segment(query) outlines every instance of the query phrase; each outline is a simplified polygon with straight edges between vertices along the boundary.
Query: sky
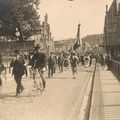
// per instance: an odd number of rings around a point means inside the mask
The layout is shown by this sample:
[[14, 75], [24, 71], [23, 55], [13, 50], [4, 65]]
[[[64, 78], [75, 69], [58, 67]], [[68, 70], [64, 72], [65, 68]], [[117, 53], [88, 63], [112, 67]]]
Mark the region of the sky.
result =
[[48, 16], [48, 23], [50, 24], [51, 28], [51, 32], [54, 37], [55, 40], [58, 40], [70, 38], [75, 38], [77, 33], [77, 26], [80, 22], [81, 25], [80, 30], [80, 34], [81, 38], [86, 37], [84, 36], [95, 34], [99, 34], [103, 33], [104, 21], [106, 8], [106, 4], [108, 5], [108, 9], [109, 8], [113, 0], [76, 0], [72, 1], [66, 0], [41, 0], [41, 2], [39, 8], [39, 12], [41, 21], [43, 21], [44, 17], [47, 12]]

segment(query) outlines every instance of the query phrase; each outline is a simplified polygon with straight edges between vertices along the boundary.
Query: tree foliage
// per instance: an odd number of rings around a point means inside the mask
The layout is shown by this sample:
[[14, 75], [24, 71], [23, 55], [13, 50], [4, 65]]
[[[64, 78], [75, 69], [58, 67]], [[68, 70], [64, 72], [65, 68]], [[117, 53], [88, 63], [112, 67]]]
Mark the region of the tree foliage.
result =
[[3, 36], [9, 36], [10, 38], [15, 39], [16, 37], [15, 32], [16, 34], [16, 28], [18, 28], [19, 33], [20, 31], [20, 36], [19, 38], [21, 41], [26, 40], [26, 39], [34, 34], [38, 33], [38, 32], [40, 29], [40, 23], [39, 16], [37, 12], [38, 6], [40, 4], [39, 0], [0, 0], [0, 35]]

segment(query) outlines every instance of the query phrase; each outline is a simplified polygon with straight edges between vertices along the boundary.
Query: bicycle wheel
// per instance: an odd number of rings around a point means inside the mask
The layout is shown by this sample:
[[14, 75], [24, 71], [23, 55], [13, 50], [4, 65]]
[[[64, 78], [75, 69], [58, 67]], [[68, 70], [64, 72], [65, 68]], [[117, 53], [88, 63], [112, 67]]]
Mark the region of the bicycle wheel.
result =
[[42, 94], [44, 88], [43, 87], [43, 83], [41, 82], [39, 82], [39, 88], [40, 86], [39, 90], [40, 88], [40, 93]]
[[29, 91], [29, 96], [33, 96], [34, 97], [38, 96], [38, 85], [36, 81], [35, 80], [31, 83]]

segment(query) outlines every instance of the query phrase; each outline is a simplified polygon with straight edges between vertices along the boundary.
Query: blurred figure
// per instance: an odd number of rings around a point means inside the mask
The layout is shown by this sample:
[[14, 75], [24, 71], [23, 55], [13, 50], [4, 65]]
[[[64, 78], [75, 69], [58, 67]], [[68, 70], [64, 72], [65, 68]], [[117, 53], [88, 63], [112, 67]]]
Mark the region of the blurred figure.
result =
[[71, 52], [70, 61], [72, 70], [73, 78], [74, 79], [76, 79], [77, 69], [77, 64], [79, 59], [78, 58], [75, 52]]
[[63, 69], [64, 59], [61, 53], [58, 57], [58, 62], [59, 72], [63, 72]]
[[105, 54], [101, 54], [101, 65], [103, 69], [105, 68], [106, 56]]
[[85, 65], [84, 56], [83, 54], [82, 56], [81, 54], [80, 59], [82, 66], [84, 66]]
[[50, 55], [48, 59], [48, 77], [54, 76], [53, 75], [55, 72], [56, 59], [54, 53], [50, 53]]
[[88, 54], [87, 53], [84, 57], [85, 65], [86, 68], [89, 67], [90, 58]]
[[107, 55], [106, 63], [108, 68], [107, 70], [110, 70], [110, 64], [111, 56], [110, 51]]
[[2, 86], [2, 80], [1, 75], [2, 73], [5, 69], [5, 67], [3, 63], [2, 56], [0, 53], [0, 86]]
[[69, 52], [65, 52], [63, 55], [65, 56], [63, 56], [64, 58], [64, 68], [65, 66], [68, 70], [69, 64], [69, 54], [70, 56]]
[[89, 54], [90, 59], [89, 63], [89, 67], [91, 67], [93, 58], [93, 55], [91, 54]]
[[96, 60], [96, 65], [99, 67], [101, 63], [101, 58], [99, 54], [97, 54], [95, 58]]

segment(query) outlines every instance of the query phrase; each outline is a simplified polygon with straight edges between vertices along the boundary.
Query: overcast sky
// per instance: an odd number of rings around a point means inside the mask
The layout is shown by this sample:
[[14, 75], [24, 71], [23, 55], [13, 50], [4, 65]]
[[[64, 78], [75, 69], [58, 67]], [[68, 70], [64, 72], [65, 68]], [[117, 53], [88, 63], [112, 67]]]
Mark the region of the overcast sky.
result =
[[41, 0], [40, 9], [39, 8], [39, 13], [41, 17], [41, 22], [43, 19], [45, 14], [47, 13], [48, 15], [48, 21], [51, 26], [51, 30], [52, 34], [55, 38], [55, 40], [70, 38], [72, 38], [76, 37], [77, 27], [77, 26], [80, 21], [81, 26], [81, 30], [80, 35], [81, 33], [81, 38], [87, 35], [103, 33], [104, 20], [105, 14], [105, 7], [107, 3], [110, 6], [113, 0], [76, 0], [72, 1], [66, 0]]

